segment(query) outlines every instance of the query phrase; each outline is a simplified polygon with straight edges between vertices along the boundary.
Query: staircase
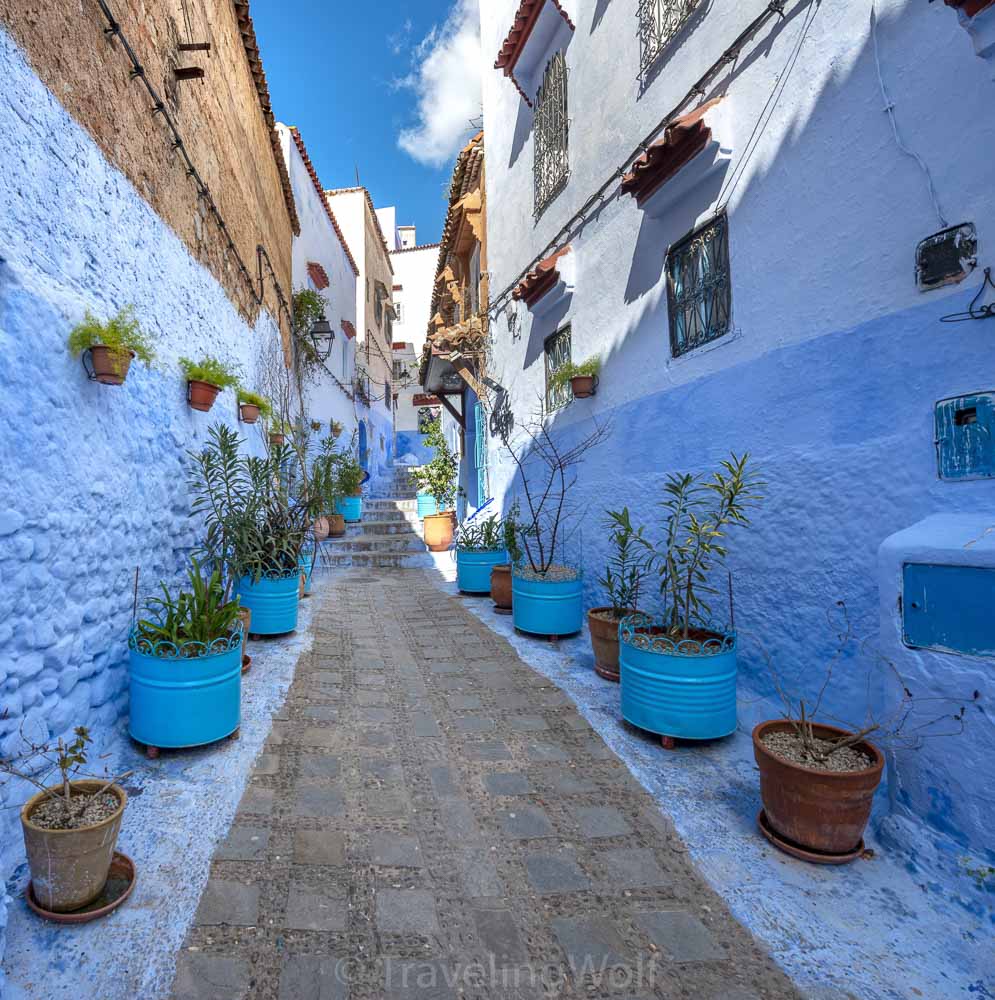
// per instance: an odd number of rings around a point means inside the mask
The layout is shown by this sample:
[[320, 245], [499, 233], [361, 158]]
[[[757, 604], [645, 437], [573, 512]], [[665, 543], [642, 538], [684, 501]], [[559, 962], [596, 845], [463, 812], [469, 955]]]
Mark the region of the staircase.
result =
[[321, 544], [320, 564], [332, 567], [399, 568], [430, 566], [435, 564], [423, 544], [414, 487], [409, 483], [407, 467], [397, 467], [389, 474], [381, 477], [369, 496], [363, 498], [363, 517], [361, 523], [347, 525], [346, 535], [337, 539], [329, 538]]

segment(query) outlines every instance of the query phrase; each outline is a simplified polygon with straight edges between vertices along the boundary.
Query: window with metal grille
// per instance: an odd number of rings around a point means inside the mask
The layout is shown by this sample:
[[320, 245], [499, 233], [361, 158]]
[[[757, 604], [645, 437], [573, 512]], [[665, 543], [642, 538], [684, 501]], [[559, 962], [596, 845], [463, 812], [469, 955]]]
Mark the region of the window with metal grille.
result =
[[649, 72], [660, 55], [670, 41], [684, 25], [699, 4], [700, 0], [640, 0], [638, 11], [641, 54], [640, 63], [640, 78]]
[[538, 217], [565, 185], [569, 170], [568, 156], [567, 69], [563, 51], [556, 53], [548, 62], [536, 100], [534, 127], [534, 179], [535, 213]]
[[567, 326], [546, 339], [544, 346], [545, 362], [545, 396], [547, 414], [560, 408], [570, 400], [572, 395], [569, 383], [562, 385], [554, 384], [553, 377], [556, 372], [571, 361], [571, 328]]
[[726, 334], [730, 326], [731, 296], [727, 220], [724, 212], [669, 249], [666, 262], [670, 335], [672, 355], [676, 357]]

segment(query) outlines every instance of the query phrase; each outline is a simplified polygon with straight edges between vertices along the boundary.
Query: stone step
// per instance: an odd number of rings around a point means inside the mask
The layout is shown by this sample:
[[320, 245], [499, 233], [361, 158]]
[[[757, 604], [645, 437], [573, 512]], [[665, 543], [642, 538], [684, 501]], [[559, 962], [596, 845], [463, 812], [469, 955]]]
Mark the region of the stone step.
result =
[[424, 543], [418, 535], [412, 532], [404, 535], [387, 535], [361, 534], [338, 539], [328, 539], [323, 544], [323, 552], [332, 554], [344, 551], [351, 552], [391, 552], [402, 553], [416, 551], [425, 551]]
[[361, 534], [388, 535], [397, 535], [416, 534], [420, 529], [420, 521], [416, 518], [411, 518], [400, 515], [395, 518], [382, 518], [377, 520], [365, 519], [358, 524], [347, 526], [346, 538]]
[[409, 498], [375, 498], [364, 499], [364, 511], [378, 514], [385, 511], [417, 511], [417, 500]]
[[328, 555], [323, 564], [334, 568], [353, 567], [380, 568], [406, 568], [429, 567], [434, 566], [434, 562], [428, 552], [416, 553], [345, 553]]

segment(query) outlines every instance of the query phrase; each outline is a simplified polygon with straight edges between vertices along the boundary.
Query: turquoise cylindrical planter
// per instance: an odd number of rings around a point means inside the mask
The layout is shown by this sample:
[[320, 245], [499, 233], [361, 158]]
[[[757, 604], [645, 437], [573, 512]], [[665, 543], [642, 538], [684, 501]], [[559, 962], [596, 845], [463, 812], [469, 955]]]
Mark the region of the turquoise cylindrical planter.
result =
[[305, 575], [305, 582], [304, 593], [307, 597], [312, 591], [312, 583], [314, 559], [313, 554], [309, 553], [302, 553], [300, 557], [299, 566], [301, 570]]
[[362, 496], [350, 496], [348, 497], [341, 497], [336, 500], [336, 511], [343, 516], [345, 521], [349, 523], [355, 523], [360, 521], [362, 516]]
[[296, 629], [298, 616], [300, 575], [298, 570], [274, 578], [265, 576], [256, 581], [250, 576], [241, 577], [238, 584], [238, 597], [242, 606], [252, 610], [251, 633], [261, 635], [275, 635], [287, 633]]
[[429, 493], [418, 492], [417, 497], [417, 513], [419, 518], [423, 519], [427, 516], [439, 514], [439, 509], [437, 499]]
[[646, 616], [633, 616], [623, 620], [620, 629], [620, 664], [621, 708], [623, 719], [638, 727], [660, 735], [693, 740], [713, 739], [731, 735], [737, 728], [736, 684], [737, 680], [736, 634], [721, 632], [703, 643], [692, 640], [674, 642], [662, 634], [662, 623]]
[[529, 580], [513, 574], [512, 589], [514, 626], [521, 631], [539, 635], [570, 635], [581, 631], [583, 624], [582, 579], [579, 574], [576, 579], [563, 581]]
[[[235, 647], [220, 652], [196, 657], [177, 656], [171, 644], [158, 644], [153, 653], [133, 636], [129, 653], [130, 693], [129, 734], [139, 742], [155, 748], [174, 748], [200, 746], [223, 739], [240, 727], [240, 716], [243, 638], [239, 632]], [[222, 641], [224, 647], [232, 644]]]
[[457, 549], [456, 555], [457, 565], [457, 585], [460, 592], [475, 594], [489, 594], [491, 572], [495, 565], [504, 565], [508, 563], [508, 553], [504, 550], [474, 551]]

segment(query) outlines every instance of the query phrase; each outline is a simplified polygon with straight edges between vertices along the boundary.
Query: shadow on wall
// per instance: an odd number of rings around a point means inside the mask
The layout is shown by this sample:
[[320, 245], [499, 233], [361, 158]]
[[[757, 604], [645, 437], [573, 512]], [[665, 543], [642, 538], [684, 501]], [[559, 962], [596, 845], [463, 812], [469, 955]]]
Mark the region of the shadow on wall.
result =
[[[628, 325], [602, 356], [601, 396], [573, 402], [546, 419], [558, 443], [567, 448], [590, 432], [593, 413], [612, 421], [612, 439], [591, 452], [577, 473], [576, 505], [585, 514], [563, 557], [584, 570], [586, 606], [604, 603], [595, 582], [609, 556], [601, 512], [626, 506], [654, 540], [661, 540], [664, 523], [659, 504], [668, 472], [713, 472], [730, 451], [750, 453], [767, 483], [767, 498], [750, 528], [736, 531], [729, 543], [740, 669], [749, 687], [767, 698], [776, 695], [761, 643], [789, 688], [810, 697], [839, 645], [826, 614], [843, 599], [863, 648], [839, 662], [823, 715], [859, 723], [865, 703], [882, 704], [891, 684], [875, 653], [880, 632], [876, 554], [884, 538], [934, 512], [991, 509], [990, 483], [943, 484], [937, 479], [932, 426], [933, 403], [961, 388], [975, 388], [976, 372], [988, 364], [991, 337], [983, 324], [964, 324], [937, 355], [940, 316], [968, 305], [980, 282], [973, 277], [952, 295], [921, 298], [903, 311], [879, 316], [880, 284], [907, 281], [916, 240], [936, 226], [920, 176], [865, 175], [866, 149], [854, 157], [854, 145], [880, 135], [881, 155], [899, 157], [881, 128], [878, 104], [853, 105], [853, 91], [879, 87], [869, 38], [846, 71], [832, 77], [756, 173], [741, 181], [729, 216], [733, 310], [739, 287], [758, 300], [757, 283], [765, 282], [775, 307], [784, 310], [792, 281], [777, 262], [796, 261], [851, 296], [853, 312], [874, 317], [845, 328], [784, 345], [777, 330], [738, 320], [735, 332], [675, 360], [669, 356], [666, 294], [648, 295], [661, 285], [666, 244], [688, 232], [717, 196], [716, 180], [697, 190], [664, 221], [641, 219], [631, 270], [616, 314]], [[968, 705], [967, 732], [889, 759], [893, 785], [915, 785], [917, 801], [931, 788], [941, 808], [917, 816], [964, 848], [991, 851], [982, 823], [987, 791], [995, 777], [995, 731], [990, 706], [995, 696], [993, 671], [966, 657], [950, 657], [947, 673], [930, 673], [912, 652], [897, 665], [919, 699], [951, 699]], [[868, 216], [890, 204], [912, 204], [894, 236], [908, 245], [882, 262], [879, 246], [868, 237]], [[505, 455], [498, 453], [492, 471], [496, 497], [505, 512], [522, 485]], [[899, 14], [878, 27], [891, 54], [903, 50], [923, 29]], [[510, 436], [527, 413], [513, 413], [506, 393], [498, 393], [490, 422], [494, 437]], [[807, 225], [781, 226], [776, 248], [757, 235], [790, 204], [806, 205]], [[664, 389], [626, 400], [622, 386], [655, 368]], [[532, 364], [554, 322], [534, 322], [525, 358]], [[824, 136], [837, 134], [846, 121], [853, 139], [834, 145], [826, 161]], [[723, 576], [715, 609], [716, 618], [731, 618]], [[770, 52], [770, 40], [763, 39], [733, 73]], [[766, 352], [754, 357], [743, 346], [762, 338]], [[592, 260], [580, 271], [589, 279], [596, 265]], [[598, 413], [610, 392], [613, 406]], [[658, 610], [652, 593], [646, 610]], [[642, 299], [643, 309], [623, 308]]]

